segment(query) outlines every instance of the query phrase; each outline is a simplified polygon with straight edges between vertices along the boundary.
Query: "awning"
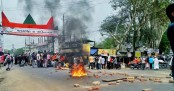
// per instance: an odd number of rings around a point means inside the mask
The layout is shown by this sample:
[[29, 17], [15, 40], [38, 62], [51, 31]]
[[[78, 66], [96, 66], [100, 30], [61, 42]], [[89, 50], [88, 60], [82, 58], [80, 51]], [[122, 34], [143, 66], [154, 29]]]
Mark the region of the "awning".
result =
[[92, 49], [91, 47], [90, 54], [91, 55], [93, 55], [98, 52], [98, 49]]

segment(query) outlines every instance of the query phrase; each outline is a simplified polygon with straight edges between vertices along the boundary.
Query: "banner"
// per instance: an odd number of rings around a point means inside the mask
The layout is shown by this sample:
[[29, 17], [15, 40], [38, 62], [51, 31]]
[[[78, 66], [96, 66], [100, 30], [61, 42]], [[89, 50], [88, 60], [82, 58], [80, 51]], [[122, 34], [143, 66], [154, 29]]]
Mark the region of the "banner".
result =
[[83, 44], [83, 52], [84, 54], [89, 56], [90, 54], [90, 44]]
[[108, 54], [114, 56], [116, 55], [116, 50], [112, 49], [98, 49], [98, 54], [101, 55], [101, 54], [107, 56]]
[[141, 57], [141, 52], [139, 51], [135, 51], [135, 57]]
[[26, 36], [48, 36], [46, 37], [58, 36], [58, 31], [56, 30], [43, 29], [39, 29], [27, 28], [17, 28], [3, 27], [4, 28], [1, 27], [0, 29], [1, 33], [8, 34], [6, 35], [11, 35]]

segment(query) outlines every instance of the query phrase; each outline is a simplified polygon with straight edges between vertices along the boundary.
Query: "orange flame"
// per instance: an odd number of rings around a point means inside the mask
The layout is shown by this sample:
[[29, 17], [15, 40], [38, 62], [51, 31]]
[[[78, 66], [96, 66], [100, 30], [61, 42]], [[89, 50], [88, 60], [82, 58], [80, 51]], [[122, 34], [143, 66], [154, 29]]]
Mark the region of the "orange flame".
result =
[[87, 73], [85, 69], [83, 64], [81, 62], [80, 64], [76, 65], [78, 64], [74, 64], [72, 68], [71, 73], [72, 77], [78, 77], [87, 76]]

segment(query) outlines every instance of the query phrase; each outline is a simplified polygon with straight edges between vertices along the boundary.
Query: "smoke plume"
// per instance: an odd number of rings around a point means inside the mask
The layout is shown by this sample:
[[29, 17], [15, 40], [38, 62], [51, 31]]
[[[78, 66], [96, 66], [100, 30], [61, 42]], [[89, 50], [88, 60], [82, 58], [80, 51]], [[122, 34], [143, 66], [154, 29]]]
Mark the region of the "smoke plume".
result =
[[[64, 12], [65, 12], [65, 35], [68, 36], [72, 36], [77, 39], [80, 39], [82, 36], [85, 37], [87, 27], [88, 23], [92, 20], [92, 15], [93, 9], [90, 5], [89, 1], [87, 0], [76, 0], [68, 1], [68, 3], [63, 6], [66, 6], [62, 8], [61, 2], [66, 2], [63, 0], [36, 0], [18, 0], [19, 4], [23, 4], [24, 8], [24, 14], [26, 17], [29, 13], [31, 14], [35, 11], [37, 11], [37, 15], [41, 16], [40, 17], [40, 21], [42, 22], [45, 16], [50, 16], [50, 15], [54, 17], [55, 25], [59, 24], [57, 22], [59, 21], [56, 21], [61, 19], [60, 15], [63, 15], [63, 13], [61, 13], [61, 9], [62, 11], [65, 7], [66, 8]], [[47, 12], [41, 13], [38, 8], [39, 8], [42, 7], [42, 9], [47, 10]], [[57, 18], [59, 19], [56, 19]]]
[[33, 3], [35, 3], [35, 1], [33, 0], [18, 0], [19, 4], [24, 3], [24, 14], [25, 16], [29, 14], [30, 13], [32, 13], [33, 9]]
[[69, 36], [73, 36], [74, 40], [80, 39], [83, 38], [81, 37], [86, 38], [86, 33], [87, 25], [92, 19], [92, 12], [93, 10], [90, 5], [88, 1], [89, 0], [81, 0], [77, 2], [70, 2], [74, 4], [69, 5], [69, 6], [67, 10], [68, 14], [65, 25], [66, 30], [66, 34], [64, 35]]

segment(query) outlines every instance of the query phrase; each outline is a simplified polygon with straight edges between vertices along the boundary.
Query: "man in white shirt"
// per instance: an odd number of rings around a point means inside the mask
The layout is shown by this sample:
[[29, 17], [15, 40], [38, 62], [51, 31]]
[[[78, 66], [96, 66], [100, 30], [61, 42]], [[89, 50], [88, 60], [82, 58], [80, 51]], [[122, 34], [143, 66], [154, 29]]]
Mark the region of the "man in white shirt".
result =
[[110, 61], [111, 58], [109, 54], [108, 55], [107, 64], [107, 68], [110, 69], [111, 68]]
[[102, 69], [105, 69], [105, 58], [102, 57]]
[[102, 56], [100, 55], [98, 62], [98, 67], [101, 71], [102, 60]]

